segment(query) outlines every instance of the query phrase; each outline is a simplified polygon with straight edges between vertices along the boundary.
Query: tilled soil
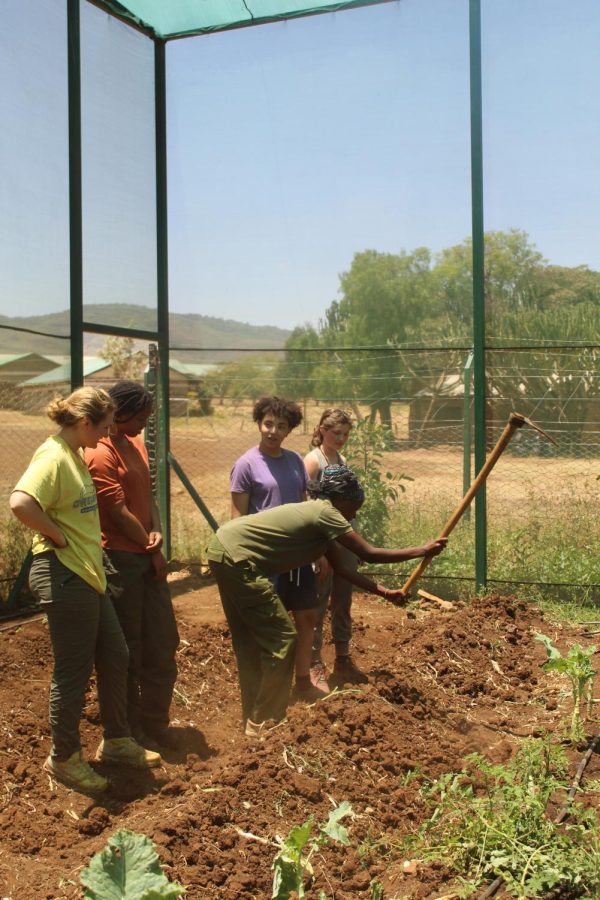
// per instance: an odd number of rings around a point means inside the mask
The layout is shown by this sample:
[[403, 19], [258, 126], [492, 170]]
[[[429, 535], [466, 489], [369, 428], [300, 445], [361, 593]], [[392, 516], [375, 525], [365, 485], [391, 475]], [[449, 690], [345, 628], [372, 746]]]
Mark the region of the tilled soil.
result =
[[[0, 893], [4, 900], [30, 900], [81, 897], [79, 872], [114, 832], [124, 827], [148, 835], [155, 843], [167, 876], [185, 885], [188, 897], [239, 900], [270, 897], [276, 841], [311, 816], [323, 822], [336, 804], [351, 802], [350, 847], [331, 846], [313, 856], [314, 876], [309, 895], [317, 897], [320, 889], [337, 900], [371, 896], [370, 882], [381, 881], [385, 898], [435, 898], [451, 891], [450, 877], [443, 865], [406, 865], [400, 841], [426, 817], [413, 770], [431, 778], [461, 767], [465, 754], [476, 751], [499, 763], [508, 759], [523, 738], [557, 730], [570, 705], [562, 681], [541, 671], [547, 653], [533, 635], [540, 630], [564, 646], [574, 640], [569, 631], [543, 622], [539, 611], [510, 597], [491, 596], [446, 612], [425, 604], [407, 612], [363, 595], [355, 598], [355, 659], [371, 680], [363, 688], [343, 687], [314, 706], [293, 705], [286, 721], [260, 741], [242, 735], [234, 658], [214, 584], [184, 574], [172, 583], [182, 639], [173, 720], [179, 749], [163, 751], [164, 767], [144, 775], [98, 766], [112, 780], [108, 796], [96, 802], [52, 782], [41, 767], [49, 748], [47, 700], [52, 658], [43, 618], [0, 632], [0, 755], [2, 775], [0, 802]], [[92, 757], [101, 735], [93, 683], [81, 727], [85, 755]], [[599, 778], [598, 756], [588, 766], [588, 777]]]

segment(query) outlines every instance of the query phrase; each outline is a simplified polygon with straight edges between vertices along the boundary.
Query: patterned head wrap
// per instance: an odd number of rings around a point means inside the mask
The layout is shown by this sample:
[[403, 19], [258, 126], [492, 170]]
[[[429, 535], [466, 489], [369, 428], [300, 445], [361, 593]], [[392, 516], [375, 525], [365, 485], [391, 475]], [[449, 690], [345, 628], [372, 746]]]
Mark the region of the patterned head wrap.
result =
[[308, 485], [308, 493], [315, 499], [328, 499], [333, 500], [337, 499], [360, 502], [364, 501], [364, 491], [358, 479], [349, 467], [342, 465], [334, 465], [325, 467], [320, 481], [310, 481]]

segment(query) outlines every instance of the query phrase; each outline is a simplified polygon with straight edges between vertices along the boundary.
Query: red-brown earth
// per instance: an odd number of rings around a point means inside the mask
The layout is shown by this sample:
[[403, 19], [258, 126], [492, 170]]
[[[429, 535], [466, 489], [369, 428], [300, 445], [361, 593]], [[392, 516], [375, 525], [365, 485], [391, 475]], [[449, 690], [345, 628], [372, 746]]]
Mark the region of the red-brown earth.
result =
[[[148, 835], [154, 841], [166, 874], [186, 887], [188, 897], [239, 900], [270, 897], [276, 839], [311, 816], [323, 822], [336, 804], [349, 800], [355, 817], [348, 821], [351, 847], [331, 846], [312, 857], [315, 874], [309, 895], [316, 897], [320, 888], [336, 900], [369, 897], [371, 880], [382, 882], [385, 898], [435, 898], [452, 891], [450, 876], [443, 865], [418, 866], [407, 874], [399, 841], [426, 817], [419, 795], [419, 779], [405, 778], [412, 769], [431, 777], [460, 768], [465, 755], [476, 750], [494, 761], [507, 761], [524, 737], [558, 731], [570, 704], [561, 679], [544, 674], [545, 649], [533, 636], [541, 630], [563, 647], [575, 640], [573, 630], [544, 622], [539, 611], [512, 598], [493, 596], [446, 611], [425, 604], [406, 611], [359, 594], [355, 600], [355, 659], [371, 678], [361, 689], [341, 690], [313, 706], [292, 705], [288, 719], [260, 742], [242, 735], [234, 658], [215, 588], [211, 581], [182, 571], [171, 580], [182, 641], [178, 655], [179, 673], [172, 718], [180, 748], [163, 752], [164, 767], [144, 775], [99, 766], [112, 779], [109, 794], [96, 802], [54, 783], [41, 769], [49, 748], [47, 698], [52, 660], [46, 626], [42, 617], [0, 630], [0, 763], [2, 774], [0, 802], [0, 894], [4, 900], [32, 900], [81, 897], [79, 872], [115, 831], [125, 828]], [[91, 758], [101, 736], [94, 688], [91, 684], [82, 724], [83, 751]], [[600, 761], [594, 755], [585, 775], [599, 783]]]

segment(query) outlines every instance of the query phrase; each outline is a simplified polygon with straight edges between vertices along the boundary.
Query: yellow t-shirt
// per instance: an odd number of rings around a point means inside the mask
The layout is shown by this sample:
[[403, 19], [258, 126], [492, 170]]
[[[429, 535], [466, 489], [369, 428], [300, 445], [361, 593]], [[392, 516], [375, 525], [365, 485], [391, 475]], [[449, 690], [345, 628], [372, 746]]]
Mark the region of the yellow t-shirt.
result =
[[106, 591], [106, 577], [102, 560], [101, 535], [95, 486], [81, 452], [75, 453], [61, 437], [52, 435], [35, 452], [28, 468], [13, 489], [26, 493], [35, 499], [42, 509], [62, 531], [67, 541], [67, 548], [58, 548], [47, 538], [37, 532], [33, 534], [32, 551], [34, 555], [50, 550], [54, 551], [59, 561], [101, 594]]

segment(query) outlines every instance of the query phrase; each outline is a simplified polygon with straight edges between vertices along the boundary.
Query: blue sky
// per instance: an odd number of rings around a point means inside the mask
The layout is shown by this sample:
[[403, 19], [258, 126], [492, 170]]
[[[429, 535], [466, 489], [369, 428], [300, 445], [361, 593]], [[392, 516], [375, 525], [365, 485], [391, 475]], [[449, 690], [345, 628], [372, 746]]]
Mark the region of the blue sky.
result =
[[[393, 252], [425, 245], [436, 251], [465, 239], [470, 230], [468, 0], [403, 0], [397, 3], [174, 42], [168, 45], [170, 289], [171, 309], [284, 327], [318, 319], [337, 294], [339, 273], [349, 268], [354, 253], [367, 248]], [[485, 227], [524, 228], [550, 262], [600, 268], [600, 53], [600, 3], [590, 0], [483, 0]], [[0, 206], [0, 315], [51, 312], [68, 307], [65, 17], [63, 0], [2, 0], [6, 26], [0, 36], [0, 95], [7, 113], [0, 143], [4, 201]], [[155, 303], [151, 54], [148, 40], [84, 3], [82, 16], [84, 63], [84, 285], [87, 302]]]

